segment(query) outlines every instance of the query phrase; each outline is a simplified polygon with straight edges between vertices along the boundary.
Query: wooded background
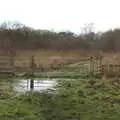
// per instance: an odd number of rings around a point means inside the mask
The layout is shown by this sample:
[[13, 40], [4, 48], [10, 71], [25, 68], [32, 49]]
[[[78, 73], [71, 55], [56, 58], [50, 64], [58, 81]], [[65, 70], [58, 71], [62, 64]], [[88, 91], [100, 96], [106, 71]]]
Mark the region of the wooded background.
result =
[[45, 30], [37, 30], [26, 26], [20, 23], [5, 22], [0, 25], [0, 49], [7, 52], [19, 50], [34, 50], [38, 49], [53, 50], [78, 50], [93, 51], [118, 52], [120, 51], [120, 29], [109, 30], [105, 32], [97, 33], [93, 32], [93, 25], [91, 24], [85, 25], [82, 29], [80, 34], [78, 35], [68, 31], [66, 32], [56, 32]]

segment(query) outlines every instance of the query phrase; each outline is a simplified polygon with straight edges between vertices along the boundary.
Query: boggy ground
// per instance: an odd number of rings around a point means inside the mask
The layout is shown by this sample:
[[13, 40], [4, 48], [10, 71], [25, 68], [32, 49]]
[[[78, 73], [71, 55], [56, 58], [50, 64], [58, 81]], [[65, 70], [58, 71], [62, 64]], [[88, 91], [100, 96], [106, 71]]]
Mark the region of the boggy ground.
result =
[[15, 96], [15, 94], [13, 94], [11, 90], [4, 92], [1, 91], [0, 96], [1, 96], [0, 101], [0, 119], [3, 120], [56, 120], [107, 120], [119, 120], [120, 116], [120, 94], [119, 96], [120, 90], [119, 79], [103, 82], [99, 79], [82, 79], [78, 78], [80, 79], [70, 79], [60, 80], [55, 88], [57, 89], [55, 90], [47, 90], [44, 92], [38, 93], [40, 92], [29, 92], [25, 93]]

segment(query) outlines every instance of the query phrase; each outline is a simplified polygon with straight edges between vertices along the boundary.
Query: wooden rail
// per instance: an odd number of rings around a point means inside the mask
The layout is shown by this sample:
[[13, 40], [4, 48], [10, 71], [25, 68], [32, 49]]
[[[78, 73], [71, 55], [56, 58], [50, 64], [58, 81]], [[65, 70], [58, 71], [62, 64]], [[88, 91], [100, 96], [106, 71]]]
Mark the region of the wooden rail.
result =
[[[43, 67], [43, 65], [41, 68], [41, 65], [45, 64], [44, 65], [45, 68], [47, 65], [53, 66], [59, 64], [67, 64], [67, 63], [72, 61], [77, 62], [75, 61], [83, 62], [88, 61], [90, 65], [90, 69], [88, 68], [91, 73], [92, 74], [95, 70], [95, 65], [93, 65], [97, 63], [97, 64], [101, 63], [97, 61], [99, 61], [99, 58], [94, 57], [78, 58], [68, 57], [64, 58], [66, 57], [62, 58], [38, 58], [34, 56], [21, 58], [22, 57], [13, 57], [13, 58], [6, 56], [8, 57], [3, 56], [5, 57], [0, 56], [0, 72], [13, 72], [17, 71], [22, 72], [32, 72], [32, 73], [36, 71], [39, 71], [40, 72]], [[83, 65], [84, 66], [82, 62], [81, 65]]]
[[[63, 58], [39, 58], [34, 56], [28, 57], [11, 57], [13, 58], [6, 56], [0, 56], [0, 71], [1, 73], [16, 72], [25, 72], [29, 73], [40, 72], [44, 72], [52, 70], [50, 68], [55, 68], [55, 66], [57, 71], [58, 67], [57, 69], [56, 65], [64, 65], [59, 68], [62, 68], [63, 66], [63, 70], [65, 67], [66, 71], [68, 69], [74, 71], [73, 67], [74, 68], [78, 68], [80, 73], [86, 73], [91, 75], [89, 76], [94, 76], [94, 74], [98, 73], [102, 75], [100, 76], [107, 74], [105, 75], [112, 74], [116, 76], [120, 76], [120, 65], [118, 64], [109, 64], [109, 63], [104, 65], [102, 59], [103, 61], [103, 57], [101, 56], [93, 56], [82, 58], [65, 57]], [[67, 64], [70, 62], [70, 65]]]

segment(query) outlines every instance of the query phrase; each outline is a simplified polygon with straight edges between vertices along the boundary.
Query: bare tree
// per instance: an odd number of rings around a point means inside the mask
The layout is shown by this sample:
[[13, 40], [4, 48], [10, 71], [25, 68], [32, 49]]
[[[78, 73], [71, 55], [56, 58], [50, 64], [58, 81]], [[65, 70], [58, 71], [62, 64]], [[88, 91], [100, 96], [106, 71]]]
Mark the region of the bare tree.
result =
[[84, 34], [82, 35], [87, 34], [88, 34], [92, 32], [94, 32], [94, 23], [87, 23], [83, 25], [85, 26], [81, 28], [81, 34]]

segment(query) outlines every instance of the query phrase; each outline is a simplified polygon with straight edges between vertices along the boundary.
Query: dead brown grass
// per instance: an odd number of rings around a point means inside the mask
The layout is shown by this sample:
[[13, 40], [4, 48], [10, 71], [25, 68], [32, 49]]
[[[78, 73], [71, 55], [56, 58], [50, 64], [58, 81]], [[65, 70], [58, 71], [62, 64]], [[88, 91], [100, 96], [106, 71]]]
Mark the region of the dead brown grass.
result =
[[103, 53], [102, 56], [103, 56], [102, 65], [106, 66], [104, 68], [104, 74], [108, 77], [115, 77], [120, 76], [120, 53], [119, 52], [117, 53]]
[[102, 54], [103, 58], [103, 62], [102, 60], [103, 64], [113, 64], [120, 65], [120, 52], [118, 53], [104, 53]]
[[[70, 62], [70, 60], [63, 60], [61, 59], [68, 58], [79, 58], [88, 57], [89, 55], [89, 53], [85, 51], [76, 50], [72, 50], [68, 51], [70, 50], [59, 51], [49, 50], [50, 51], [46, 50], [30, 50], [32, 51], [28, 50], [29, 51], [25, 50], [27, 51], [17, 51], [16, 53], [15, 60], [16, 58], [15, 62], [15, 66], [19, 67], [22, 66], [26, 67], [30, 66], [31, 60], [31, 56], [35, 56], [35, 63], [37, 67], [42, 66], [47, 67], [53, 64], [61, 64]], [[53, 60], [56, 59], [58, 60]], [[20, 59], [22, 60], [19, 60]], [[41, 60], [42, 59], [44, 60]]]
[[[69, 60], [61, 60], [64, 58], [83, 58], [93, 56], [99, 56], [100, 54], [100, 52], [95, 51], [91, 52], [79, 50], [64, 50], [60, 51], [50, 50], [20, 50], [22, 51], [17, 51], [16, 54], [14, 63], [16, 67], [29, 67], [31, 63], [31, 56], [35, 56], [35, 63], [37, 67], [42, 66], [47, 67], [54, 64], [62, 64], [72, 62]], [[120, 53], [102, 53], [101, 55], [103, 56], [102, 63], [104, 65], [112, 64], [119, 65], [120, 65]], [[112, 74], [118, 72], [119, 72], [120, 69], [116, 70], [118, 71], [109, 70], [109, 73], [106, 69], [106, 74]], [[4, 53], [0, 51], [0, 55], [6, 55], [5, 51]], [[46, 59], [46, 60], [43, 58], [48, 58], [49, 60]], [[54, 60], [55, 57], [58, 60]], [[39, 60], [42, 58], [44, 60]]]
[[44, 57], [50, 57], [54, 56], [67, 57], [80, 57], [89, 56], [89, 53], [85, 51], [75, 50], [64, 50], [60, 51], [50, 50], [26, 50], [24, 51], [18, 51], [16, 52], [16, 56], [24, 57], [25, 56], [29, 56]]

